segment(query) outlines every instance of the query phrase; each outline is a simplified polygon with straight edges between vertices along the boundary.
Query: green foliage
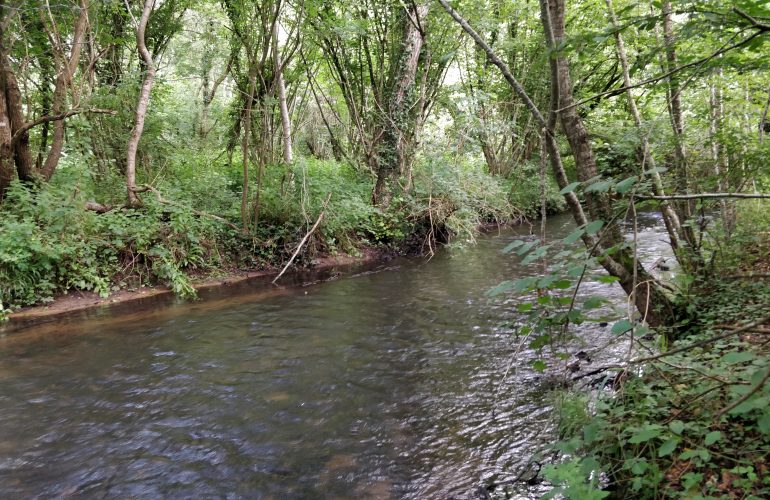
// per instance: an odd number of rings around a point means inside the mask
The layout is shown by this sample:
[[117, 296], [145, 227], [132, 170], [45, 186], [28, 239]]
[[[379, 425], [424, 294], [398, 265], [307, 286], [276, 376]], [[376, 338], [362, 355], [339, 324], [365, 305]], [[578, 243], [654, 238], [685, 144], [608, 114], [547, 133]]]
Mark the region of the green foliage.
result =
[[623, 497], [646, 498], [716, 498], [721, 497], [764, 498], [770, 495], [770, 473], [765, 458], [770, 442], [770, 387], [762, 381], [769, 369], [767, 343], [751, 335], [697, 344], [725, 331], [715, 325], [743, 322], [765, 316], [770, 308], [770, 286], [766, 282], [711, 282], [707, 288], [700, 287], [690, 299], [699, 313], [700, 326], [688, 337], [673, 344], [672, 349], [685, 345], [699, 345], [667, 356], [636, 376], [625, 379], [614, 378], [619, 391], [599, 393], [591, 415], [579, 428], [575, 424], [576, 398], [561, 403], [560, 426], [564, 440], [556, 446], [570, 457], [548, 471], [546, 476], [562, 488], [584, 488], [600, 469], [608, 478], [607, 487]]
[[199, 217], [186, 210], [159, 204], [150, 199], [146, 200], [144, 209], [136, 211], [117, 209], [101, 215], [84, 209], [85, 197], [75, 184], [50, 184], [35, 188], [16, 183], [11, 188], [1, 210], [0, 237], [0, 300], [9, 309], [52, 299], [55, 294], [73, 290], [91, 290], [105, 297], [115, 287], [156, 283], [169, 284], [178, 295], [190, 297], [195, 294], [186, 272], [207, 268], [220, 262], [215, 242], [219, 229], [210, 221]]

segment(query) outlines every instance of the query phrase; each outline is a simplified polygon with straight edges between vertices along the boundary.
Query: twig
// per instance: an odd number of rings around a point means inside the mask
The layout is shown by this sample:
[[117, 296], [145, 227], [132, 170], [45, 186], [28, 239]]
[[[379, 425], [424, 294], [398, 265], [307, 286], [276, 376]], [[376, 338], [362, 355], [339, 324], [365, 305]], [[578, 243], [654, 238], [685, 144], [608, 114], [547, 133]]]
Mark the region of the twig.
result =
[[766, 322], [770, 321], [770, 316], [757, 320], [753, 321], [739, 327], [732, 329], [725, 333], [721, 334], [668, 351], [655, 355], [636, 359], [629, 361], [627, 365], [614, 364], [610, 365], [606, 365], [586, 373], [578, 375], [572, 378], [573, 381], [597, 374], [607, 370], [618, 368], [625, 368], [629, 365], [641, 364], [653, 361], [669, 356], [690, 350], [691, 349], [704, 346], [717, 341], [745, 332], [754, 330], [758, 326]]
[[745, 394], [740, 398], [731, 404], [717, 412], [715, 415], [715, 419], [719, 419], [723, 415], [731, 411], [747, 400], [762, 388], [766, 382], [770, 379], [770, 369], [768, 369], [762, 379]]
[[317, 219], [316, 221], [300, 242], [289, 260], [281, 271], [271, 283], [274, 284], [277, 282], [290, 266], [307, 240], [319, 225], [324, 216], [326, 207], [333, 193], [329, 192]]

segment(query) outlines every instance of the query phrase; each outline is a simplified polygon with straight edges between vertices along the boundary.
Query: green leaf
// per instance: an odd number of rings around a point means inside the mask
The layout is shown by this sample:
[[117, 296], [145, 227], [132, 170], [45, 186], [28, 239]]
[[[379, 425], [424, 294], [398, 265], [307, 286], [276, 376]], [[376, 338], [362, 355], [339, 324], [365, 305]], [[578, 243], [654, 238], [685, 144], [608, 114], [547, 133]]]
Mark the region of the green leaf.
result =
[[590, 235], [593, 234], [597, 233], [603, 226], [604, 225], [604, 221], [600, 220], [596, 220], [586, 225], [585, 229], [586, 233]]
[[601, 307], [605, 303], [605, 299], [602, 297], [594, 296], [590, 297], [584, 301], [583, 305], [585, 309], [595, 309]]
[[704, 441], [705, 446], [709, 446], [715, 443], [722, 438], [722, 434], [720, 431], [713, 431], [706, 434]]
[[534, 306], [532, 303], [521, 303], [517, 305], [517, 311], [521, 313], [523, 313], [528, 312], [532, 310]]
[[770, 414], [766, 413], [757, 420], [757, 424], [760, 431], [765, 434], [770, 434]]
[[585, 425], [583, 431], [585, 444], [589, 444], [598, 439], [599, 433], [605, 425], [605, 422], [600, 420], [592, 420], [589, 424]]
[[553, 288], [562, 290], [570, 288], [572, 286], [572, 282], [569, 280], [564, 279], [556, 281], [553, 285]]
[[656, 424], [647, 424], [632, 435], [628, 442], [632, 444], [638, 444], [646, 442], [651, 440], [660, 436], [661, 426]]
[[585, 231], [584, 229], [580, 228], [579, 228], [566, 237], [562, 240], [564, 244], [571, 244], [575, 242], [579, 239], [581, 238]]
[[544, 372], [547, 367], [546, 363], [542, 360], [538, 359], [539, 360], [534, 360], [531, 364], [532, 368], [538, 372]]
[[615, 191], [621, 194], [623, 194], [636, 184], [637, 180], [639, 179], [635, 176], [624, 179], [615, 185]]
[[580, 182], [573, 182], [566, 186], [558, 192], [560, 193], [558, 194], [564, 195], [573, 192], [580, 184]]
[[659, 457], [664, 457], [674, 452], [678, 445], [680, 441], [677, 437], [672, 437], [666, 441], [659, 447], [657, 455]]
[[596, 278], [598, 282], [609, 284], [614, 283], [620, 280], [618, 278], [614, 276], [600, 276]]
[[540, 243], [540, 241], [538, 240], [534, 240], [523, 245], [516, 251], [516, 255], [521, 256], [522, 256], [528, 252], [534, 247]]
[[499, 284], [491, 289], [487, 291], [485, 295], [492, 297], [499, 295], [508, 291], [515, 288], [515, 282], [509, 281], [504, 281]]
[[627, 332], [633, 328], [633, 324], [627, 319], [624, 319], [617, 322], [613, 325], [611, 329], [611, 333], [618, 335]]
[[754, 360], [756, 357], [752, 352], [746, 352], [735, 351], [725, 354], [721, 359], [721, 361], [727, 364], [734, 364], [746, 362]]
[[513, 250], [523, 245], [525, 241], [519, 240], [514, 240], [505, 247], [502, 249], [501, 253], [505, 254], [509, 253]]
[[609, 191], [613, 184], [612, 181], [599, 181], [590, 185], [584, 189], [584, 192], [589, 193], [594, 192], [598, 193], [605, 192]]

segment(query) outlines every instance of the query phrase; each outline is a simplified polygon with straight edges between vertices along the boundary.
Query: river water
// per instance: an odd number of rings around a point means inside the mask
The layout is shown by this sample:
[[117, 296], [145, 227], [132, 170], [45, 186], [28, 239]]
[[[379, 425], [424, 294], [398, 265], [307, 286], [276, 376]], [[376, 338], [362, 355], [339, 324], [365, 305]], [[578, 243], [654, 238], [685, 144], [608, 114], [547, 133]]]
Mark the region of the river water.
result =
[[[530, 350], [517, 350], [515, 296], [486, 297], [485, 292], [503, 280], [529, 275], [537, 270], [518, 265], [519, 258], [499, 252], [510, 241], [528, 233], [528, 226], [483, 235], [473, 247], [439, 252], [433, 259], [396, 259], [383, 264], [313, 277], [314, 281], [274, 287], [252, 282], [208, 292], [195, 303], [153, 303], [127, 311], [103, 310], [0, 337], [0, 498], [153, 498], [480, 498], [479, 486], [514, 477], [545, 444], [553, 441], [550, 396], [543, 376], [528, 365], [540, 355]], [[654, 217], [643, 222], [646, 258], [652, 259], [664, 245]], [[578, 331], [584, 342], [569, 348], [575, 351], [605, 342], [610, 328], [585, 324]], [[561, 238], [574, 229], [569, 217], [549, 218], [548, 238]], [[620, 291], [609, 286], [588, 284], [582, 294], [608, 293], [624, 303]], [[537, 492], [520, 490], [523, 499]]]

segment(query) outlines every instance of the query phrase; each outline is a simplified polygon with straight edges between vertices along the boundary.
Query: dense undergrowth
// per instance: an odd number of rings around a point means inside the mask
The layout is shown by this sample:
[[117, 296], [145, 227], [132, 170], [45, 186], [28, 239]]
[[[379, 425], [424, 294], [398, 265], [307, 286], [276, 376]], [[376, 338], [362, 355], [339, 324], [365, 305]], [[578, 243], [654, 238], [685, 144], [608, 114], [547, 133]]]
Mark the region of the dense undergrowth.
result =
[[767, 229], [770, 225], [766, 211], [760, 204], [748, 204], [740, 208], [737, 229], [727, 234], [717, 226], [709, 237], [709, 272], [706, 278], [683, 278], [679, 298], [689, 312], [688, 335], [668, 345], [648, 336], [637, 338], [637, 358], [656, 358], [593, 377], [590, 391], [576, 388], [559, 396], [559, 428], [562, 440], [555, 446], [563, 460], [544, 469], [544, 476], [556, 487], [549, 495], [561, 494], [568, 498], [682, 498], [693, 499], [734, 498], [757, 499], [770, 497], [770, 467], [766, 459], [770, 450], [770, 346], [768, 342], [770, 306], [770, 281], [766, 277], [770, 248]]
[[[413, 189], [395, 199], [387, 211], [371, 205], [372, 176], [343, 163], [301, 158], [289, 169], [270, 165], [264, 171], [258, 207], [252, 198], [252, 219], [258, 221], [247, 234], [207, 215], [216, 215], [240, 227], [241, 170], [239, 165], [228, 166], [226, 159], [198, 154], [179, 158], [152, 184], [162, 195], [161, 201], [151, 192], [142, 194], [143, 207], [131, 210], [121, 206], [124, 195], [121, 179], [113, 174], [95, 175], [74, 162], [61, 169], [52, 183], [37, 185], [13, 183], [0, 210], [0, 310], [7, 311], [26, 305], [49, 301], [56, 295], [72, 290], [90, 290], [104, 296], [113, 291], [163, 283], [183, 297], [194, 296], [193, 280], [198, 277], [237, 270], [273, 268], [284, 263], [323, 209], [325, 218], [296, 261], [299, 266], [310, 265], [317, 254], [356, 253], [365, 247], [382, 246], [396, 252], [422, 252], [434, 250], [436, 243], [472, 240], [480, 225], [488, 222], [503, 223], [517, 219], [524, 213], [511, 202], [510, 186], [474, 165], [450, 165], [441, 159], [420, 162], [415, 169]], [[88, 201], [111, 205], [113, 209], [101, 214], [85, 208]], [[328, 207], [323, 203], [330, 192]]]

